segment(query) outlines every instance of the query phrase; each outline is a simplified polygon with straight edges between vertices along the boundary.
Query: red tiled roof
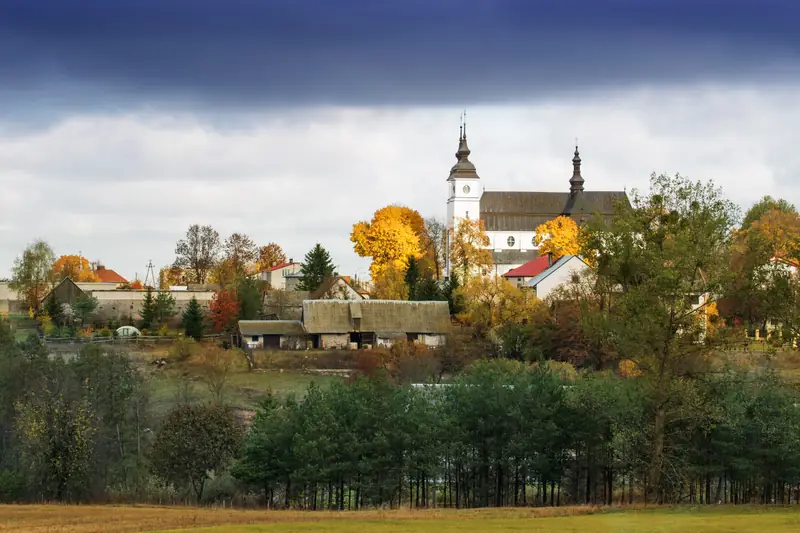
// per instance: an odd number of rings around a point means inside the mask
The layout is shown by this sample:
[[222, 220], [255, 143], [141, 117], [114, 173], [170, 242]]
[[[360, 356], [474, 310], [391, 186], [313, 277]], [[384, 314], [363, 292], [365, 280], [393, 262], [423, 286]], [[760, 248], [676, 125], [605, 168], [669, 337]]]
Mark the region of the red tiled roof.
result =
[[[511, 270], [502, 276], [509, 278], [520, 277], [532, 277], [536, 276], [548, 268], [551, 264], [547, 255], [544, 255], [536, 258], [521, 266]], [[552, 265], [556, 262], [558, 258], [552, 258]]]
[[100, 282], [112, 283], [127, 283], [127, 280], [121, 276], [113, 270], [102, 267], [97, 267], [95, 271], [96, 276]]
[[297, 264], [293, 262], [285, 262], [270, 268], [265, 269], [264, 272], [269, 272], [277, 270]]

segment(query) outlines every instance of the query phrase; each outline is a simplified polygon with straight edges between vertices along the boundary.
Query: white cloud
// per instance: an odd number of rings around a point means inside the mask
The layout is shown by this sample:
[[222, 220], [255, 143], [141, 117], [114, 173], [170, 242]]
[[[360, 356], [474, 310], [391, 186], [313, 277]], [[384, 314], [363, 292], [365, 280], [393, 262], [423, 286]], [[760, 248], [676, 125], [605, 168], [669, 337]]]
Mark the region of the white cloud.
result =
[[[240, 128], [215, 128], [213, 123], [188, 115], [163, 116], [145, 112], [111, 116], [73, 116], [41, 131], [19, 132], [0, 137], [0, 275], [7, 274], [14, 257], [35, 237], [45, 238], [59, 254], [81, 251], [128, 276], [142, 275], [149, 259], [159, 266], [172, 262], [175, 242], [191, 223], [211, 224], [224, 235], [242, 230], [261, 243], [278, 241], [290, 256], [300, 258], [317, 240], [330, 249], [343, 274], [365, 269], [367, 262], [356, 257], [349, 241], [350, 226], [385, 204], [402, 203], [418, 209], [425, 216], [444, 216], [447, 177], [456, 147], [459, 109], [422, 107], [252, 112]], [[622, 91], [567, 100], [468, 109], [468, 133], [474, 161], [487, 189], [528, 190], [567, 190], [574, 138], [579, 137], [587, 190], [646, 188], [650, 172], [679, 172], [694, 179], [715, 179], [731, 198], [745, 207], [766, 193], [800, 203], [800, 156], [794, 146], [793, 128], [800, 118], [800, 93], [790, 87], [728, 88], [708, 85], [682, 89]]]

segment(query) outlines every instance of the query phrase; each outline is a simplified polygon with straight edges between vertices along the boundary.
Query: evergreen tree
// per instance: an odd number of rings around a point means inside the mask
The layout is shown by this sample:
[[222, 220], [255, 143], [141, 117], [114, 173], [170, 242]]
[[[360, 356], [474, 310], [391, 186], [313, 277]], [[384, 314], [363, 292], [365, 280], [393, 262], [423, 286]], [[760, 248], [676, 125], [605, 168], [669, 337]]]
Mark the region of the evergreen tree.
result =
[[174, 316], [176, 311], [176, 300], [172, 295], [166, 292], [162, 292], [157, 295], [154, 303], [155, 309], [154, 318], [157, 326], [158, 325], [162, 324], [168, 319]]
[[203, 311], [195, 296], [190, 301], [182, 317], [182, 326], [184, 329], [186, 336], [199, 340], [202, 338], [204, 332], [205, 324], [204, 325], [205, 316]]
[[251, 278], [243, 277], [238, 280], [236, 290], [239, 301], [239, 320], [256, 320], [262, 317], [262, 292], [259, 281]]
[[158, 311], [156, 299], [153, 295], [152, 289], [148, 287], [140, 312], [141, 319], [140, 324], [140, 329], [150, 329], [156, 322]]
[[299, 290], [312, 292], [318, 289], [322, 284], [324, 280], [334, 275], [335, 268], [331, 258], [327, 250], [318, 243], [305, 255], [304, 264], [300, 273], [302, 277], [298, 287]]
[[62, 305], [55, 293], [51, 293], [47, 299], [45, 309], [45, 311], [55, 325], [62, 326], [64, 317]]
[[421, 278], [419, 266], [417, 259], [413, 256], [408, 257], [408, 266], [406, 270], [404, 280], [408, 290], [408, 300], [417, 300], [417, 294], [418, 284]]

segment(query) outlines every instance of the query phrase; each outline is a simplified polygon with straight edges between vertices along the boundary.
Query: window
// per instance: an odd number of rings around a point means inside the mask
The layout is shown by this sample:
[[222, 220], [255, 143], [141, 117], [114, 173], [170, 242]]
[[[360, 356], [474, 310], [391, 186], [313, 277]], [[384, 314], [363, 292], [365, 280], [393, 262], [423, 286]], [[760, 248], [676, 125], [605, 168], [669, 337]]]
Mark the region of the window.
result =
[[531, 240], [531, 244], [535, 247], [536, 247], [536, 238], [534, 235]]
[[464, 218], [469, 219], [469, 213], [470, 212], [466, 211], [466, 217]]
[[253, 342], [257, 342], [258, 341], [258, 337], [259, 336], [255, 335], [251, 337], [251, 341]]
[[507, 240], [507, 244], [509, 247], [513, 247], [515, 244], [515, 239], [513, 236], [509, 236]]

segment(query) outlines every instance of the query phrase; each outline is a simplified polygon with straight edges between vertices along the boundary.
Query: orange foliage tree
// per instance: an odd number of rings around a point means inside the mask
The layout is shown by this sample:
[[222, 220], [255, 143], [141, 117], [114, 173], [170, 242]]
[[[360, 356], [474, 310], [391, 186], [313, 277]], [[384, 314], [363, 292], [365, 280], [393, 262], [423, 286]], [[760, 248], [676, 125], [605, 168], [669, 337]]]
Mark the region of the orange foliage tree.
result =
[[133, 290], [141, 290], [144, 288], [142, 282], [139, 280], [135, 280], [129, 284], [129, 288]]
[[492, 265], [492, 255], [489, 249], [490, 239], [486, 233], [484, 224], [481, 220], [473, 219], [460, 219], [455, 221], [455, 228], [450, 230], [450, 254], [451, 270], [460, 276], [463, 281], [467, 280], [474, 274], [487, 275]]
[[257, 271], [261, 272], [279, 265], [287, 261], [286, 255], [282, 249], [278, 244], [272, 242], [264, 246], [260, 247], [258, 251], [257, 267]]
[[182, 286], [185, 282], [185, 274], [182, 268], [175, 266], [168, 266], [160, 269], [159, 274], [159, 288], [162, 290], [167, 290], [171, 286]]
[[54, 263], [52, 269], [53, 276], [56, 281], [60, 281], [67, 277], [76, 282], [95, 282], [100, 280], [94, 272], [88, 259], [79, 255], [62, 255]]
[[356, 253], [361, 257], [372, 257], [370, 271], [374, 282], [381, 283], [380, 278], [385, 275], [393, 276], [398, 270], [403, 272], [407, 269], [409, 257], [419, 258], [421, 254], [420, 237], [425, 231], [425, 222], [417, 211], [404, 206], [391, 205], [375, 211], [371, 222], [361, 221], [353, 226], [351, 237]]
[[551, 254], [556, 258], [568, 255], [577, 255], [580, 253], [582, 244], [582, 234], [581, 230], [577, 224], [572, 218], [565, 216], [560, 216], [538, 226], [535, 231], [534, 244], [538, 247], [540, 255]]
[[238, 321], [240, 306], [236, 292], [232, 289], [223, 289], [215, 292], [209, 305], [208, 319], [211, 326], [211, 330], [216, 333], [233, 331]]

